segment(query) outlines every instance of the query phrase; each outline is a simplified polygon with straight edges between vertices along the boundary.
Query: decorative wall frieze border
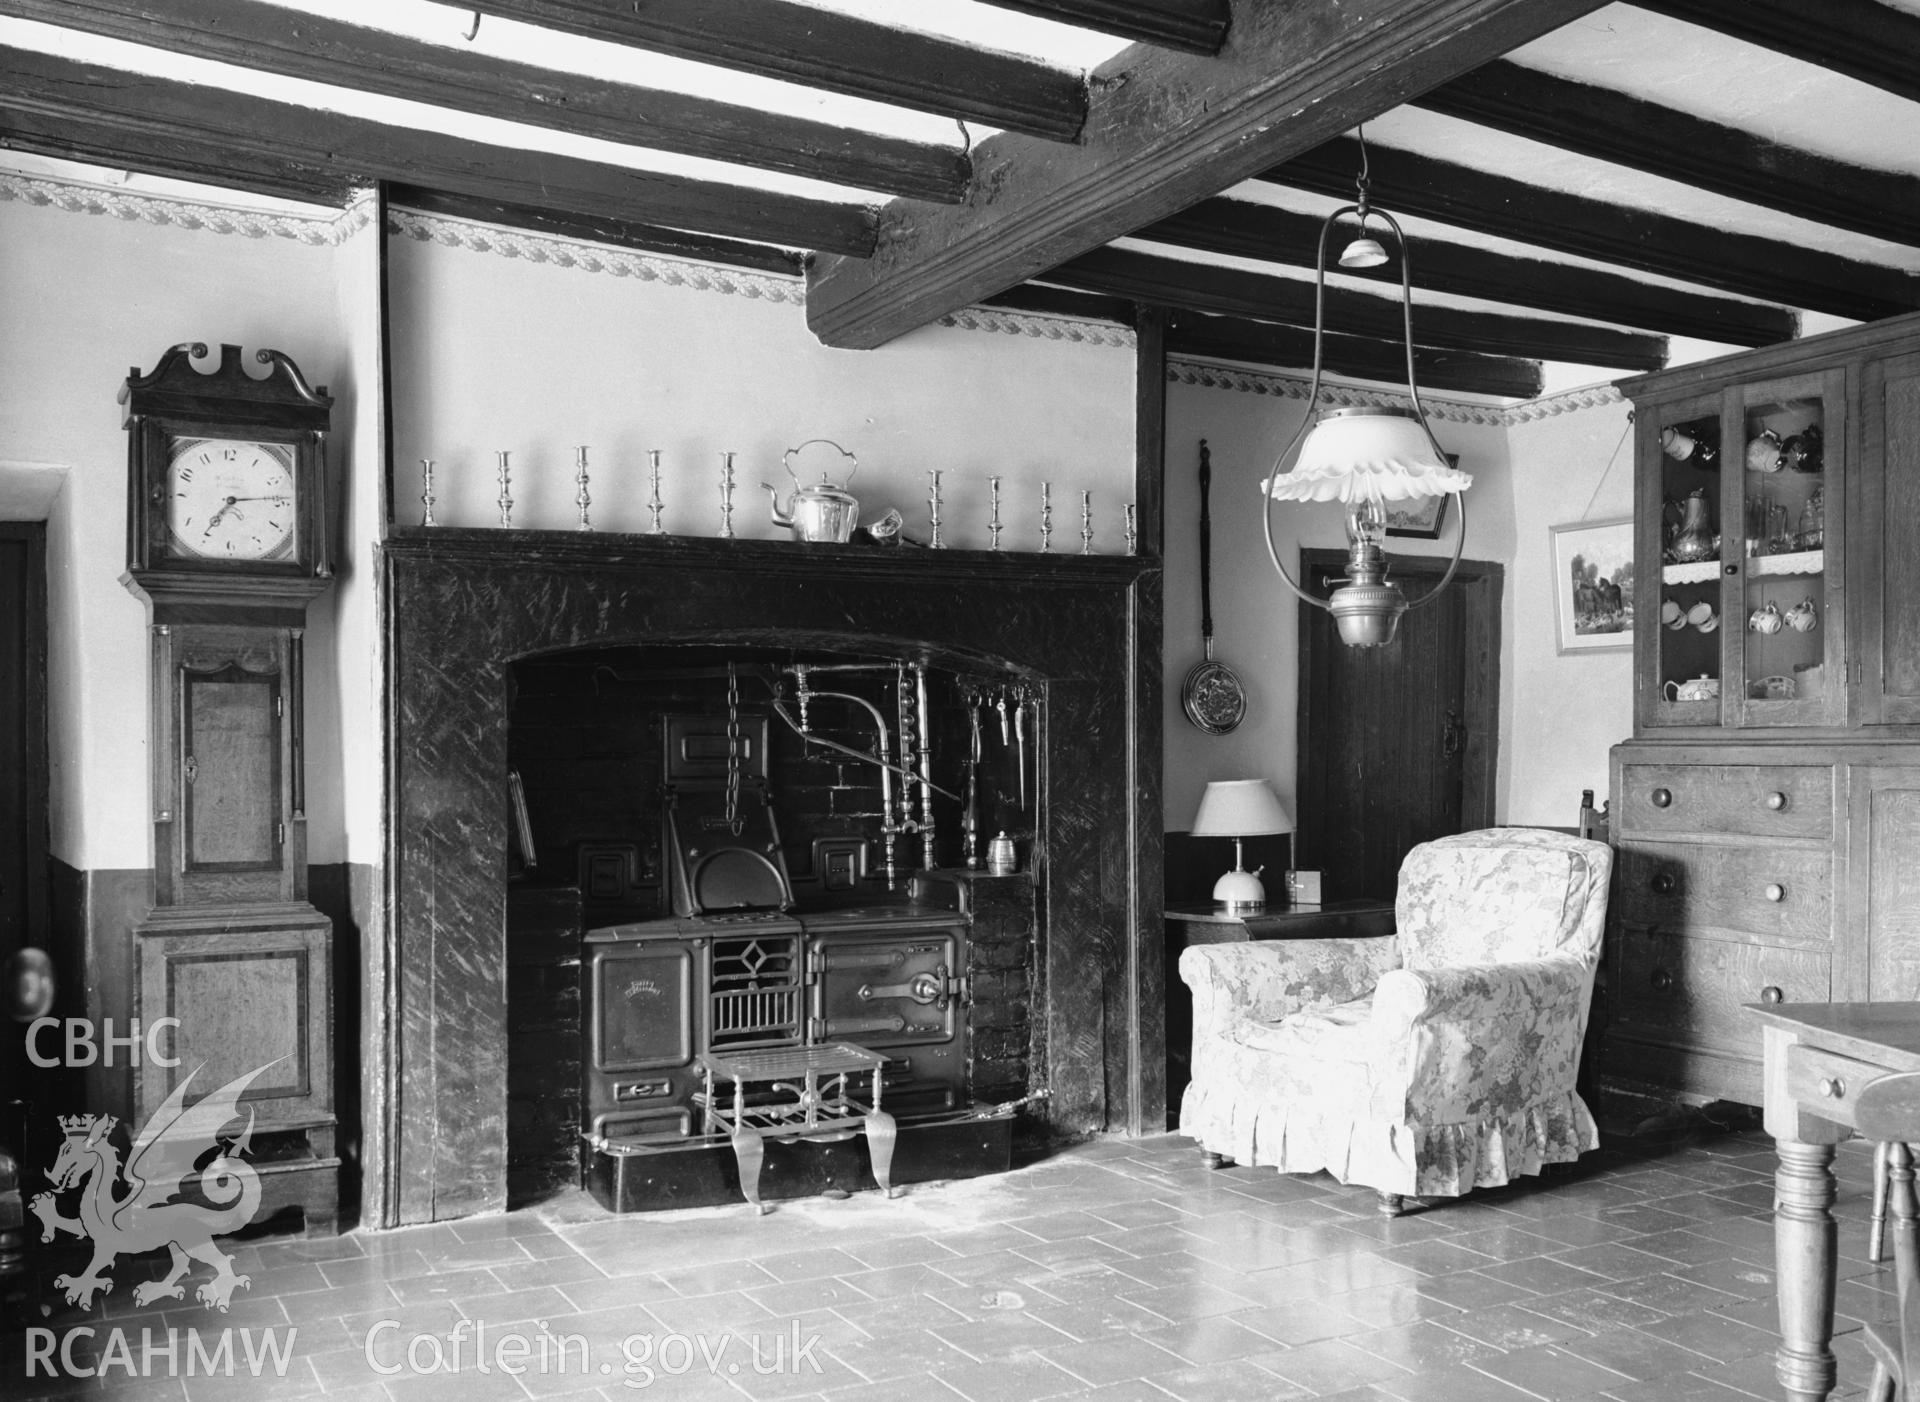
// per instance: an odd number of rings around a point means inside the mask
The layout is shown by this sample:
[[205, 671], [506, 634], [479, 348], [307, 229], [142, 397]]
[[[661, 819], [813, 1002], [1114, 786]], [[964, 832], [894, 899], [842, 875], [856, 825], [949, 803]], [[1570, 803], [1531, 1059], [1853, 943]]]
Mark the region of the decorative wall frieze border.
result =
[[[1624, 401], [1620, 391], [1612, 385], [1597, 385], [1507, 405], [1453, 399], [1443, 395], [1423, 393], [1420, 402], [1431, 420], [1505, 427]], [[1206, 361], [1169, 356], [1167, 378], [1172, 383], [1305, 401], [1312, 386], [1308, 376], [1225, 366]], [[1404, 393], [1321, 382], [1320, 401], [1333, 406], [1411, 407], [1411, 398]]]
[[248, 238], [282, 238], [310, 246], [336, 246], [368, 226], [372, 218], [372, 197], [369, 191], [336, 214], [310, 215], [288, 210], [256, 209], [172, 196], [149, 194], [91, 181], [0, 171], [0, 199], [76, 213]]
[[942, 316], [938, 324], [959, 329], [1025, 336], [1102, 346], [1133, 349], [1138, 339], [1131, 328], [1107, 322], [1094, 321], [1048, 313], [1015, 311], [975, 305]]

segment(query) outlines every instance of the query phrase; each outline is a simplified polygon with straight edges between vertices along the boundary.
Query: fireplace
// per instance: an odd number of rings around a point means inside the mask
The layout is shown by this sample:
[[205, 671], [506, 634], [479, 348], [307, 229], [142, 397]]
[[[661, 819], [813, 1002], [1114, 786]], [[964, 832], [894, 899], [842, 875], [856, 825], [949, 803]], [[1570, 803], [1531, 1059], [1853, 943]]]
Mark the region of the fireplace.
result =
[[[519, 532], [411, 529], [382, 546], [382, 579], [391, 627], [386, 940], [367, 983], [367, 1155], [374, 1221], [395, 1225], [505, 1207], [527, 1143], [552, 1140], [556, 1121], [637, 1146], [699, 1120], [683, 1068], [647, 1066], [706, 1038], [829, 1037], [876, 1047], [900, 1115], [968, 1117], [983, 1106], [1046, 1092], [1032, 1122], [1051, 1133], [1158, 1128], [1164, 1114], [1159, 921], [1159, 572], [1153, 561]], [[921, 669], [927, 679], [926, 731], [939, 773], [929, 812], [882, 824], [875, 766], [816, 746], [785, 747], [769, 678], [785, 676], [781, 707], [797, 709], [794, 665]], [[701, 868], [722, 895], [710, 901], [672, 830], [681, 817], [710, 825], [725, 794], [666, 772], [671, 726], [690, 759], [712, 764], [711, 723], [728, 724], [727, 668], [739, 693], [731, 722], [761, 747], [789, 896], [725, 898], [766, 875], [740, 852]], [[1020, 687], [1029, 698], [1026, 766], [981, 777], [970, 835], [959, 758], [970, 751], [966, 684]], [[675, 1015], [621, 1031], [619, 1009], [591, 1010], [592, 980], [619, 964], [624, 987], [676, 989]], [[967, 870], [965, 858], [1003, 827], [1017, 840], [1021, 870], [1003, 879]], [[520, 1042], [572, 1063], [572, 1104], [544, 1095]], [[856, 751], [872, 747], [855, 708], [815, 707], [811, 725]], [[756, 775], [741, 773], [728, 825], [757, 810]], [[524, 792], [530, 840], [520, 851], [510, 773]], [[660, 691], [659, 705], [622, 711], [622, 689]], [[540, 734], [582, 716], [581, 695], [596, 696], [601, 721]], [[988, 751], [1000, 755], [998, 715], [990, 713]]]

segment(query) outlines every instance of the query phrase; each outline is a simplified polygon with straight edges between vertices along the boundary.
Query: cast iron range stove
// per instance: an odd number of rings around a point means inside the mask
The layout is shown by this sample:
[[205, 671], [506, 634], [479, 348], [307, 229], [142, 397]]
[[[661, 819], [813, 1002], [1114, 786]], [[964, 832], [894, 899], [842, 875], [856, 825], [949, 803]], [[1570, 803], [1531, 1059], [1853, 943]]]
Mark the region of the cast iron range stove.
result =
[[[881, 1106], [898, 1126], [891, 1177], [895, 1185], [1003, 1171], [1009, 1166], [1014, 1106], [973, 1107], [969, 1095], [969, 887], [936, 871], [915, 873], [903, 902], [798, 912], [779, 835], [767, 771], [767, 719], [735, 715], [730, 724], [705, 715], [665, 717], [664, 832], [673, 916], [590, 929], [585, 935], [588, 1011], [583, 1027], [585, 1179], [594, 1198], [613, 1212], [641, 1211], [742, 1201], [741, 1167], [729, 1137], [708, 1113], [702, 1057], [852, 1044], [883, 1054]], [[768, 1130], [758, 1193], [774, 1199], [874, 1186], [867, 1148], [851, 1133], [783, 1132]], [[799, 1086], [746, 1088], [748, 1110], [794, 1105]], [[871, 1100], [864, 1077], [845, 1088]], [[730, 1109], [733, 1091], [718, 1091]]]

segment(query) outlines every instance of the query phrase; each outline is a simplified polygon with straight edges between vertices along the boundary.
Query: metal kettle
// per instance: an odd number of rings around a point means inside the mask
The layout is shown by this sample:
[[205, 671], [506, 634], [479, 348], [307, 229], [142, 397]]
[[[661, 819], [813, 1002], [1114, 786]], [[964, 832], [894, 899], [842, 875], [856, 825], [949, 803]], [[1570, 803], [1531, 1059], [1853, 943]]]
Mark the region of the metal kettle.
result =
[[1666, 558], [1670, 563], [1688, 563], [1718, 558], [1718, 546], [1713, 533], [1708, 500], [1704, 489], [1697, 490], [1682, 501], [1668, 500], [1666, 504], [1667, 522]]
[[839, 543], [848, 542], [859, 519], [859, 502], [845, 487], [834, 484], [823, 470], [818, 483], [803, 483], [792, 465], [795, 455], [813, 444], [828, 444], [854, 463], [847, 473], [848, 482], [858, 467], [857, 457], [831, 440], [812, 439], [787, 450], [783, 457], [783, 464], [796, 485], [785, 508], [781, 506], [777, 489], [770, 483], [761, 484], [770, 494], [770, 518], [775, 525], [789, 527], [796, 541]]

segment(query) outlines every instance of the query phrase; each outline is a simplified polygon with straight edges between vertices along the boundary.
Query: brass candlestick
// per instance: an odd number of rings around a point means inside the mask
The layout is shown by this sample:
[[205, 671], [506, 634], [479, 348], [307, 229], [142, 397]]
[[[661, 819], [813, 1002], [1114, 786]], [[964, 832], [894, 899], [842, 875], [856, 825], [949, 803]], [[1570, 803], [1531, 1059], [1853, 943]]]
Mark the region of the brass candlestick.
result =
[[422, 458], [420, 462], [422, 471], [422, 494], [420, 499], [424, 509], [421, 523], [422, 527], [431, 527], [436, 525], [434, 513], [435, 498], [433, 490], [433, 478], [434, 464], [432, 459]]
[[991, 547], [994, 552], [1000, 550], [1000, 535], [1002, 528], [1000, 517], [1000, 484], [1003, 478], [997, 474], [989, 477], [990, 487], [990, 519], [989, 526]]
[[662, 522], [663, 505], [660, 487], [660, 468], [661, 450], [654, 449], [648, 452], [650, 467], [651, 497], [649, 507], [652, 519], [650, 534], [664, 534]]
[[931, 531], [930, 548], [942, 548], [941, 517], [940, 518], [941, 496], [940, 480], [943, 471], [939, 469], [928, 469], [930, 480], [930, 525]]
[[1082, 524], [1081, 529], [1082, 549], [1081, 554], [1086, 555], [1092, 553], [1091, 548], [1094, 533], [1092, 527], [1091, 492], [1083, 489], [1082, 498]]
[[497, 453], [497, 472], [500, 492], [497, 501], [500, 512], [500, 523], [503, 528], [511, 528], [511, 513], [514, 502], [510, 494], [510, 474], [509, 451], [500, 449]]
[[1126, 553], [1130, 556], [1137, 554], [1137, 533], [1136, 510], [1135, 504], [1129, 502], [1125, 508], [1125, 531]]
[[1052, 521], [1051, 490], [1051, 483], [1043, 481], [1040, 534], [1040, 553], [1050, 553], [1050, 537], [1053, 531]]
[[590, 531], [589, 508], [591, 499], [589, 494], [588, 451], [587, 445], [578, 445], [576, 449], [576, 471], [575, 478], [577, 490], [575, 499], [579, 513], [578, 531]]
[[733, 513], [732, 496], [735, 483], [734, 452], [721, 452], [722, 467], [721, 472], [721, 538], [730, 540], [736, 537], [730, 520]]

